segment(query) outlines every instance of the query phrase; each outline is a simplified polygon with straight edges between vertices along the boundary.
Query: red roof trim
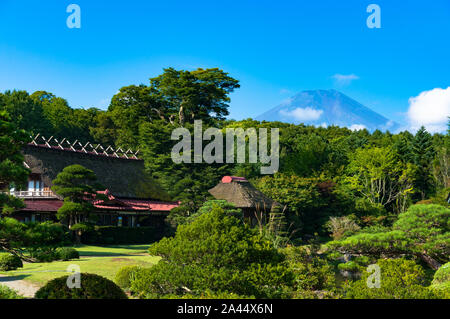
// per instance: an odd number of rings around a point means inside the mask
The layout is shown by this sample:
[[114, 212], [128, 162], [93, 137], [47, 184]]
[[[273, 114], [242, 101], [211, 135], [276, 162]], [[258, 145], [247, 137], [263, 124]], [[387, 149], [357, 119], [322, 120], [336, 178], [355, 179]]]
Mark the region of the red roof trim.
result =
[[241, 182], [248, 182], [245, 177], [228, 176], [224, 176], [222, 179], [222, 183]]
[[[93, 202], [95, 208], [101, 210], [126, 211], [154, 212], [170, 212], [174, 208], [179, 206], [181, 202], [170, 202], [136, 199], [118, 199], [114, 198], [110, 204], [100, 200]], [[55, 199], [53, 200], [24, 200], [26, 207], [22, 209], [22, 211], [55, 212], [64, 204], [62, 200]]]

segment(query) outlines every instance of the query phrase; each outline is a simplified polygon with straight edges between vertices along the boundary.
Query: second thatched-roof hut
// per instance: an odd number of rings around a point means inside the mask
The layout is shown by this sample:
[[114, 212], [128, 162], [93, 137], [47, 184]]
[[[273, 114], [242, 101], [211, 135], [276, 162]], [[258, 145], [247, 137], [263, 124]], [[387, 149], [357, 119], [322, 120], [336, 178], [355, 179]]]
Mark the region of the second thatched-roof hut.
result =
[[255, 188], [248, 180], [242, 177], [230, 176], [224, 176], [219, 184], [218, 184], [213, 188], [209, 190], [209, 193], [217, 199], [226, 200], [242, 210], [245, 218], [249, 218], [252, 219], [259, 216], [264, 213], [269, 213], [273, 207], [280, 205]]

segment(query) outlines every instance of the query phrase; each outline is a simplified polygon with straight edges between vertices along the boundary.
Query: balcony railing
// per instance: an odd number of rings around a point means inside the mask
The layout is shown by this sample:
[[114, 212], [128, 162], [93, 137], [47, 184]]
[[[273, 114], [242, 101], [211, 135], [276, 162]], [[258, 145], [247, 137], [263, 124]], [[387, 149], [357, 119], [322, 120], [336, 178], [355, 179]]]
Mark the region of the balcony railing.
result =
[[21, 198], [54, 198], [57, 196], [51, 191], [38, 190], [36, 191], [10, 191], [10, 195]]

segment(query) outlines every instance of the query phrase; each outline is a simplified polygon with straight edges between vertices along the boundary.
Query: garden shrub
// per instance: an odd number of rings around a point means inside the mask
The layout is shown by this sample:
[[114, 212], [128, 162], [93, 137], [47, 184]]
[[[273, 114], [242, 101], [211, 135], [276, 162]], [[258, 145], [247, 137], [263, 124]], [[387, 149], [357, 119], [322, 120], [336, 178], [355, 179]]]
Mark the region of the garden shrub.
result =
[[313, 251], [309, 253], [304, 247], [289, 247], [282, 250], [282, 251], [285, 256], [290, 269], [294, 276], [292, 288], [292, 293], [291, 297], [296, 298], [321, 298], [326, 296], [331, 297], [336, 291], [336, 282], [333, 267], [325, 258], [323, 258]]
[[142, 268], [139, 266], [134, 265], [130, 266], [127, 266], [120, 268], [118, 272], [116, 273], [114, 281], [117, 285], [123, 289], [129, 289], [131, 285], [131, 282], [134, 280], [136, 272], [137, 272]]
[[450, 299], [450, 262], [443, 265], [435, 272], [432, 283], [431, 287], [436, 290], [436, 292], [441, 294], [443, 298]]
[[110, 280], [101, 276], [95, 274], [81, 273], [81, 288], [69, 288], [67, 285], [67, 280], [69, 276], [65, 276], [54, 279], [50, 281], [36, 292], [35, 297], [37, 299], [127, 299], [126, 295], [122, 289]]
[[374, 273], [368, 273], [365, 269], [362, 275], [361, 279], [353, 282], [345, 283], [344, 288], [346, 298], [355, 299], [434, 299], [440, 297], [426, 286], [426, 275], [424, 269], [411, 260], [399, 259], [379, 259], [377, 262], [381, 270], [380, 277], [380, 288], [373, 287], [373, 288], [368, 287], [367, 281], [374, 277], [368, 278]]
[[71, 247], [61, 247], [56, 249], [56, 253], [58, 257], [58, 259], [65, 261], [71, 260], [74, 259], [79, 259], [79, 252], [75, 249]]
[[442, 284], [448, 282], [450, 282], [450, 262], [448, 262], [440, 267], [435, 273], [434, 275], [432, 284], [434, 285], [437, 284]]
[[8, 253], [0, 253], [0, 270], [3, 271], [7, 271], [14, 270], [18, 268], [22, 268], [23, 264], [21, 260], [18, 256]]
[[0, 299], [22, 299], [24, 298], [15, 291], [6, 286], [0, 285]]
[[31, 257], [37, 262], [50, 262], [55, 261], [59, 259], [59, 256], [55, 248], [51, 247], [44, 247], [40, 248], [30, 249], [30, 257]]
[[163, 257], [158, 263], [150, 268], [138, 270], [130, 290], [141, 297], [159, 298], [166, 295], [178, 295], [193, 294], [198, 296], [209, 288], [214, 294], [223, 293], [230, 293], [242, 296], [254, 296], [258, 298], [279, 297], [282, 292], [282, 287], [291, 283], [292, 279], [292, 274], [284, 262], [284, 256], [277, 251], [269, 241], [265, 240], [257, 231], [236, 218], [228, 215], [222, 208], [214, 207], [211, 211], [204, 213], [191, 223], [178, 226], [175, 238], [165, 238], [150, 247], [149, 251], [151, 255]]

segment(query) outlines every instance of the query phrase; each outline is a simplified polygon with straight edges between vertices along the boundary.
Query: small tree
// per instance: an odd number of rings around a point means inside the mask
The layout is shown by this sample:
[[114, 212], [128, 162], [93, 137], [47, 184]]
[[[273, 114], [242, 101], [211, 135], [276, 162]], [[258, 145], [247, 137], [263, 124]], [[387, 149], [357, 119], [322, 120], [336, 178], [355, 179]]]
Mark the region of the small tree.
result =
[[450, 209], [439, 205], [413, 205], [405, 212], [400, 214], [398, 219], [393, 225], [391, 229], [365, 229], [357, 234], [329, 244], [331, 247], [335, 247], [342, 252], [358, 254], [371, 255], [377, 257], [387, 256], [395, 258], [406, 254], [410, 256], [417, 257], [427, 263], [431, 268], [435, 270], [439, 268], [442, 262], [448, 262], [450, 253], [450, 233], [449, 229]]
[[411, 192], [412, 187], [410, 170], [399, 161], [394, 148], [390, 147], [381, 147], [363, 148], [357, 149], [351, 159], [347, 169], [350, 176], [346, 179], [350, 186], [362, 196], [368, 200], [373, 204], [380, 204], [384, 206], [394, 203], [399, 199], [406, 197]]
[[64, 198], [64, 202], [62, 206], [57, 212], [57, 216], [59, 220], [67, 219], [69, 227], [70, 228], [75, 224], [79, 223], [89, 216], [93, 209], [92, 201], [96, 196], [96, 188], [92, 185], [96, 180], [96, 176], [93, 171], [86, 168], [80, 165], [72, 165], [63, 169], [63, 171], [59, 173], [53, 183], [52, 191]]
[[412, 146], [413, 159], [414, 163], [417, 167], [414, 178], [414, 187], [420, 197], [415, 199], [423, 200], [433, 194], [435, 190], [434, 187], [434, 182], [432, 174], [432, 165], [436, 152], [433, 146], [432, 138], [431, 134], [426, 131], [425, 127], [422, 126], [416, 134], [413, 141]]

